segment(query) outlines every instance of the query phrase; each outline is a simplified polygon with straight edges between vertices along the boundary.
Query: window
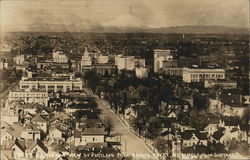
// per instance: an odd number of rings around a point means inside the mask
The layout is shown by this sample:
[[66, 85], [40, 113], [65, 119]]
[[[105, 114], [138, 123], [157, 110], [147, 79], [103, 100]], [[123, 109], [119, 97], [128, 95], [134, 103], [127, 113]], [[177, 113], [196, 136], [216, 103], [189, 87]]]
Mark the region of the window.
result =
[[22, 85], [21, 89], [22, 88], [25, 89], [29, 88], [29, 85]]
[[95, 141], [95, 138], [93, 136], [93, 141]]

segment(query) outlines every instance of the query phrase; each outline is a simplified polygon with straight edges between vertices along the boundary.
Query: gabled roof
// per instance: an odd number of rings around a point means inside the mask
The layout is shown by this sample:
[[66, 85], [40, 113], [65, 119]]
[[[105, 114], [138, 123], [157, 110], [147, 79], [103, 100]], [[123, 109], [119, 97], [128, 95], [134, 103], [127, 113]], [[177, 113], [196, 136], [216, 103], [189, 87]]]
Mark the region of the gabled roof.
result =
[[239, 131], [239, 129], [238, 128], [234, 128], [229, 132], [233, 133], [237, 131]]
[[104, 128], [86, 128], [83, 132], [82, 130], [82, 135], [105, 135], [105, 133]]
[[81, 138], [82, 136], [81, 132], [82, 133], [83, 132], [79, 131], [76, 130], [74, 134], [74, 137], [77, 138]]
[[47, 153], [48, 152], [47, 148], [46, 148], [41, 140], [37, 139], [38, 140], [34, 140], [26, 141], [26, 145], [25, 143], [27, 149], [30, 150], [32, 150], [34, 147], [39, 146], [43, 151]]
[[46, 121], [42, 116], [38, 115], [36, 116], [30, 121], [35, 122], [46, 122]]
[[218, 131], [214, 132], [215, 133], [211, 136], [215, 139], [218, 140], [220, 140], [223, 135], [224, 137], [224, 133], [221, 131]]
[[24, 130], [28, 130], [39, 131], [39, 130], [34, 124], [30, 123], [25, 123], [23, 127]]
[[15, 145], [23, 152], [25, 152], [25, 142], [26, 141], [17, 139], [13, 141], [12, 141], [8, 147], [6, 148], [10, 149]]
[[8, 127], [7, 131], [10, 135], [14, 137], [19, 138], [21, 137], [21, 133], [24, 129], [22, 125], [18, 123], [19, 124], [13, 124]]
[[200, 140], [207, 140], [207, 132], [200, 132], [196, 130], [185, 130], [187, 131], [183, 131], [181, 134], [182, 139], [187, 140], [188, 140], [194, 135]]
[[53, 146], [52, 150], [56, 152], [68, 152], [68, 150], [61, 144], [58, 143], [54, 146]]

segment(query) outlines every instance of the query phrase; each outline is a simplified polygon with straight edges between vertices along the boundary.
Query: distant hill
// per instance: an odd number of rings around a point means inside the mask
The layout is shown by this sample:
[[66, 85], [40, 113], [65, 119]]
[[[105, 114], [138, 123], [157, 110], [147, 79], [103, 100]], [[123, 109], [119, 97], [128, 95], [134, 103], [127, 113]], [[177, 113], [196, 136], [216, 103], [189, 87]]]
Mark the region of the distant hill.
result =
[[132, 21], [131, 25], [127, 25], [127, 23], [123, 23], [122, 25], [118, 25], [118, 26], [115, 25], [117, 21], [116, 19], [114, 20], [101, 25], [93, 25], [95, 24], [87, 25], [78, 25], [70, 24], [72, 25], [56, 24], [36, 24], [30, 25], [29, 31], [22, 31], [25, 32], [59, 32], [76, 32], [91, 33], [89, 32], [96, 33], [141, 33], [153, 33], [174, 34], [249, 34], [249, 29], [247, 28], [240, 28], [224, 26], [177, 26], [161, 28], [149, 28], [141, 25], [141, 23], [136, 21], [136, 19], [134, 19], [128, 16], [124, 16], [125, 18], [123, 19], [128, 19]]
[[177, 26], [175, 27], [160, 28], [148, 29], [147, 29], [142, 32], [160, 33], [178, 33], [182, 34], [182, 33], [186, 34], [190, 33], [197, 34], [249, 34], [249, 29], [247, 28], [241, 28], [222, 26]]

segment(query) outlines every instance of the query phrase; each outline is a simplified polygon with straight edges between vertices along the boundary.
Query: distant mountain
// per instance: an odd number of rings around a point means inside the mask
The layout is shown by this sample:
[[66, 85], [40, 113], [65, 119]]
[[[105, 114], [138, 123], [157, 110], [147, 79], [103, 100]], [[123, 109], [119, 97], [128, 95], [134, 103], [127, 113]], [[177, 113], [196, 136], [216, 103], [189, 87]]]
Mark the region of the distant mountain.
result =
[[174, 26], [176, 27], [158, 28], [151, 28], [143, 30], [143, 32], [158, 33], [171, 33], [188, 34], [192, 33], [195, 34], [249, 34], [249, 29], [247, 28], [240, 28], [224, 26]]
[[134, 16], [129, 14], [124, 14], [126, 15], [122, 15], [111, 20], [106, 22], [101, 25], [102, 26], [106, 28], [109, 27], [126, 28], [145, 28], [144, 22], [139, 19], [138, 18]]

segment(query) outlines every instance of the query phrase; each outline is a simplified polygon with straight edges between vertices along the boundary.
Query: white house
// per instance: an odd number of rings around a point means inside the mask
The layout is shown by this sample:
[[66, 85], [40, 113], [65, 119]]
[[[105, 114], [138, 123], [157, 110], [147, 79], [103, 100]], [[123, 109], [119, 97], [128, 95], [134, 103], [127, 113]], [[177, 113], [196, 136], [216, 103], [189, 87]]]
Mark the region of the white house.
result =
[[81, 132], [82, 131], [75, 131], [74, 138], [75, 145], [76, 147], [79, 146], [83, 146], [89, 143], [104, 143], [105, 141], [105, 133], [104, 128], [86, 128], [85, 130]]

